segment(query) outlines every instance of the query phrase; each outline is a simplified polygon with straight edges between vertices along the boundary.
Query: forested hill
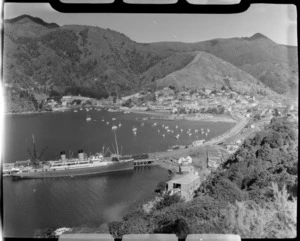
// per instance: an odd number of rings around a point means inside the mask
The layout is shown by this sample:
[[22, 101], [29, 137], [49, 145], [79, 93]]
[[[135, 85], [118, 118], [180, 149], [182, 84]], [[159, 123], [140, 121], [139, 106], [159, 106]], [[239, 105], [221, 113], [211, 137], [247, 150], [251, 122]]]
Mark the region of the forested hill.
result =
[[[16, 18], [4, 21], [4, 53], [3, 70], [6, 87], [7, 110], [16, 112], [30, 110], [34, 110], [38, 104], [40, 98], [44, 98], [54, 95], [79, 94], [100, 99], [116, 94], [120, 96], [134, 93], [144, 88], [156, 88], [169, 85], [194, 89], [201, 87], [215, 88], [220, 89], [225, 83], [225, 79], [229, 77], [232, 81], [231, 87], [242, 86], [244, 91], [252, 94], [261, 93], [269, 93], [290, 94], [291, 89], [296, 90], [298, 85], [298, 73], [295, 49], [279, 45], [270, 40], [259, 38], [216, 40], [201, 42], [193, 45], [181, 43], [184, 48], [174, 48], [173, 43], [163, 44], [148, 44], [138, 43], [121, 33], [108, 29], [83, 25], [70, 25], [60, 26], [54, 23], [47, 23], [41, 19], [27, 15], [23, 15]], [[193, 62], [193, 69], [186, 69]], [[196, 55], [198, 62], [194, 61]]]
[[277, 93], [298, 96], [298, 60], [297, 47], [281, 45], [276, 43], [261, 33], [257, 33], [250, 37], [220, 39], [214, 39], [206, 41], [194, 43], [170, 42], [162, 42], [152, 43], [151, 47], [156, 50], [168, 53], [192, 51], [204, 51], [212, 54], [228, 62], [252, 75]]
[[[188, 202], [181, 202], [179, 197], [165, 195], [163, 200], [149, 213], [145, 212], [143, 208], [139, 208], [124, 217], [121, 222], [113, 222], [108, 225], [109, 232], [117, 237], [130, 233], [175, 233], [179, 238], [183, 238], [189, 233], [226, 233], [239, 234], [243, 238], [296, 238], [296, 216], [298, 177], [298, 123], [292, 122], [287, 118], [274, 118], [266, 128], [245, 141], [243, 145], [224, 163], [203, 182], [198, 190], [194, 199]], [[105, 231], [104, 224], [99, 230]]]

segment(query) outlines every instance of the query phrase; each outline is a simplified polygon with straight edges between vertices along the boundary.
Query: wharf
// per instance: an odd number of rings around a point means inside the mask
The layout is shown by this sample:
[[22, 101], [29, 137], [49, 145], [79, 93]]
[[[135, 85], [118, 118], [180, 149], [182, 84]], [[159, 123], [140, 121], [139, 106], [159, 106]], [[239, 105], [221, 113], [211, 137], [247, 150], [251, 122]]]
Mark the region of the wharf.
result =
[[133, 163], [134, 167], [147, 166], [152, 166], [157, 164], [157, 160], [154, 158], [148, 158], [146, 159], [142, 159], [136, 160], [135, 159]]

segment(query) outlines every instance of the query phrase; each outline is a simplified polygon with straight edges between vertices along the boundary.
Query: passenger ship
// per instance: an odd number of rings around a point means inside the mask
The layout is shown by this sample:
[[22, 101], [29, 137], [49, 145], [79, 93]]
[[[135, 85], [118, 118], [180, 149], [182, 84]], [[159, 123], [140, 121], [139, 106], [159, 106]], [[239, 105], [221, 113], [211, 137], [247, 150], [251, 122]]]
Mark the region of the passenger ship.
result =
[[65, 153], [61, 151], [61, 159], [56, 161], [48, 161], [44, 164], [34, 164], [30, 161], [16, 162], [14, 166], [11, 170], [5, 169], [3, 173], [11, 176], [15, 178], [30, 178], [28, 179], [37, 178], [60, 177], [86, 175], [115, 172], [134, 169], [133, 162], [134, 159], [129, 156], [128, 157], [124, 157], [116, 155], [112, 155], [111, 157], [103, 157], [103, 155], [99, 153], [95, 155], [87, 157], [82, 150], [78, 150], [78, 159], [67, 159]]

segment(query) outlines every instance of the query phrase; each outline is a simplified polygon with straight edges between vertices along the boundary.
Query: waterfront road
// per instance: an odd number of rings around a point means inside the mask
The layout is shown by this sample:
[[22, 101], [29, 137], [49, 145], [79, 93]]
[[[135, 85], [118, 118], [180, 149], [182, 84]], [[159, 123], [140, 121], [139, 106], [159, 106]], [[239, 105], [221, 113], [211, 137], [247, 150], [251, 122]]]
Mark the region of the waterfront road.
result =
[[236, 125], [229, 131], [220, 136], [216, 137], [209, 141], [204, 143], [202, 146], [209, 145], [215, 145], [220, 143], [226, 141], [226, 139], [230, 138], [235, 135], [237, 134], [246, 126], [250, 119], [247, 118], [243, 116], [238, 116], [239, 121], [237, 125]]

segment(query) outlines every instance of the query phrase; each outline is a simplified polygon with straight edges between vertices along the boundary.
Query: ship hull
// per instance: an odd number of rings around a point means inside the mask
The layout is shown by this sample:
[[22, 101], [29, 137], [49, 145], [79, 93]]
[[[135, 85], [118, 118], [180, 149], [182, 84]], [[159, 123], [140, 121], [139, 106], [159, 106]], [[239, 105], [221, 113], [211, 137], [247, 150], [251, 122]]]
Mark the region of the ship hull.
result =
[[12, 177], [18, 179], [37, 179], [46, 178], [63, 177], [67, 177], [87, 175], [93, 175], [98, 174], [115, 172], [129, 170], [134, 170], [133, 161], [129, 161], [127, 162], [113, 164], [106, 166], [99, 166], [80, 168], [73, 169], [59, 170], [38, 171], [34, 172], [20, 173], [12, 174]]

